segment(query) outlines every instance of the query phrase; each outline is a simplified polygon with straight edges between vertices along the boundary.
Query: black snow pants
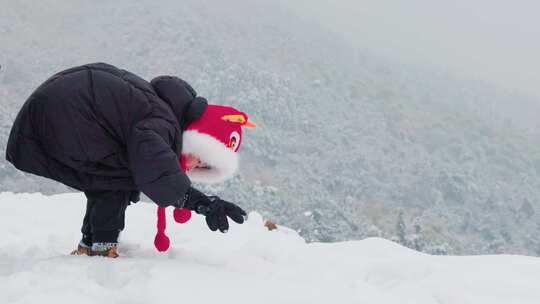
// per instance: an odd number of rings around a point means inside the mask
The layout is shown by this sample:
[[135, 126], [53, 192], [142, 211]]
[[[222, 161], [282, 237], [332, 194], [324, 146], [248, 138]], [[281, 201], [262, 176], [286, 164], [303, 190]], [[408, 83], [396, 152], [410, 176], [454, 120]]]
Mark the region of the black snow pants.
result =
[[124, 229], [125, 221], [125, 212], [127, 207], [131, 201], [138, 201], [133, 196], [138, 194], [133, 191], [129, 191], [121, 190], [117, 191], [105, 190], [97, 191], [84, 191], [87, 198], [87, 205], [82, 227], [81, 231], [83, 235], [82, 241], [85, 245], [90, 246], [94, 243], [116, 243], [120, 232]]

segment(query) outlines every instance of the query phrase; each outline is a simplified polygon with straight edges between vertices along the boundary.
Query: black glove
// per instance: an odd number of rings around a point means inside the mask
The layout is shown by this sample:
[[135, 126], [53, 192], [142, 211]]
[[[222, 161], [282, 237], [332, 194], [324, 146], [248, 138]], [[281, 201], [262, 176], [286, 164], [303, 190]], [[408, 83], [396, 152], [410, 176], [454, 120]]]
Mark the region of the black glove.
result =
[[247, 215], [245, 211], [236, 205], [230, 202], [221, 199], [217, 196], [207, 196], [194, 188], [191, 187], [188, 192], [188, 196], [184, 205], [184, 208], [195, 211], [196, 213], [204, 215], [206, 218], [206, 222], [210, 230], [215, 231], [218, 229], [223, 233], [227, 232], [229, 228], [229, 224], [227, 218], [227, 216], [237, 223], [242, 224], [247, 219]]

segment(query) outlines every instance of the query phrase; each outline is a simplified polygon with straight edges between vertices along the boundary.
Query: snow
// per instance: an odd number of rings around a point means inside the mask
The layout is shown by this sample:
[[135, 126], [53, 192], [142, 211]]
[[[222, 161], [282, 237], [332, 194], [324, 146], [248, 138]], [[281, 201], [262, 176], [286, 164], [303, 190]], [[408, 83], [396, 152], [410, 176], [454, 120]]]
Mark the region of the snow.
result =
[[372, 238], [359, 241], [336, 243], [307, 243], [295, 232], [284, 227], [270, 232], [264, 228], [262, 217], [253, 211], [245, 225], [232, 225], [228, 234], [209, 232], [201, 216], [195, 216], [188, 224], [180, 225], [169, 220], [168, 232], [173, 247], [166, 253], [157, 253], [153, 247], [155, 216], [155, 205], [140, 203], [128, 207], [126, 229], [122, 236], [121, 258], [115, 260], [98, 257], [77, 257], [67, 255], [77, 242], [85, 204], [83, 195], [78, 193], [56, 195], [0, 193], [0, 303], [213, 303], [383, 303], [449, 303], [538, 303], [540, 296], [540, 258], [504, 255], [496, 256], [443, 257], [423, 254], [400, 246], [384, 239]]

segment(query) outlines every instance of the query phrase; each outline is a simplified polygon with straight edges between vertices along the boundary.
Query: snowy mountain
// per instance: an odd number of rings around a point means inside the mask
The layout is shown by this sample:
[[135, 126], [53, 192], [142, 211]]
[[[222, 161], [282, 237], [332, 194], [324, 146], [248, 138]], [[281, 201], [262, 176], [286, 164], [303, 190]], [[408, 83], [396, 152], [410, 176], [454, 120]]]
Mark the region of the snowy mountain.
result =
[[122, 236], [121, 258], [115, 260], [98, 257], [74, 256], [67, 255], [79, 239], [78, 231], [84, 210], [84, 196], [79, 194], [66, 194], [54, 195], [0, 193], [0, 304], [31, 303], [263, 303], [412, 303], [416, 304], [517, 303], [538, 303], [540, 292], [537, 285], [540, 279], [540, 259], [526, 256], [497, 256], [443, 257], [426, 255], [379, 238], [330, 244], [320, 243], [306, 243], [295, 231], [282, 227], [272, 231], [267, 231], [259, 214], [251, 212], [249, 221], [243, 225], [234, 225], [227, 234], [214, 233], [208, 230], [203, 220], [198, 215], [185, 225], [170, 224], [168, 231], [173, 247], [166, 253], [157, 253], [152, 245], [155, 221], [155, 208], [153, 204], [139, 203], [128, 208], [126, 229]]
[[[506, 253], [540, 255], [540, 150], [538, 129], [519, 129], [519, 115], [506, 116], [509, 105], [538, 104], [537, 100], [464, 75], [450, 73], [438, 67], [394, 61], [375, 52], [350, 43], [298, 11], [277, 1], [261, 0], [202, 1], [198, 0], [174, 1], [39, 1], [2, 1], [0, 16], [0, 154], [3, 155], [8, 133], [16, 113], [31, 91], [51, 74], [64, 68], [89, 62], [104, 61], [132, 71], [148, 79], [160, 74], [178, 75], [192, 83], [199, 93], [213, 102], [233, 105], [247, 112], [260, 127], [248, 133], [242, 147], [240, 175], [228, 182], [214, 187], [200, 187], [208, 193], [217, 194], [296, 230], [307, 240], [328, 242], [378, 237], [383, 237], [425, 252], [443, 254]], [[56, 183], [20, 173], [0, 158], [0, 191], [57, 193], [71, 190]]]

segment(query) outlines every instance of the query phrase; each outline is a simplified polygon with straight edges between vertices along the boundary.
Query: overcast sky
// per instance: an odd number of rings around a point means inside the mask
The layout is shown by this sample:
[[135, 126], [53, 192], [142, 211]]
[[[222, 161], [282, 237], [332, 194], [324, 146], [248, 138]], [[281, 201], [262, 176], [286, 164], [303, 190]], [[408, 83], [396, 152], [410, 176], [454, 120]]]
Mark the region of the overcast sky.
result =
[[383, 55], [406, 60], [428, 62], [485, 80], [494, 82], [507, 88], [525, 91], [540, 98], [540, 1], [528, 0], [503, 1], [499, 0], [453, 0], [449, 1], [431, 0], [300, 0], [287, 2], [320, 21], [326, 26], [341, 33], [354, 43]]

